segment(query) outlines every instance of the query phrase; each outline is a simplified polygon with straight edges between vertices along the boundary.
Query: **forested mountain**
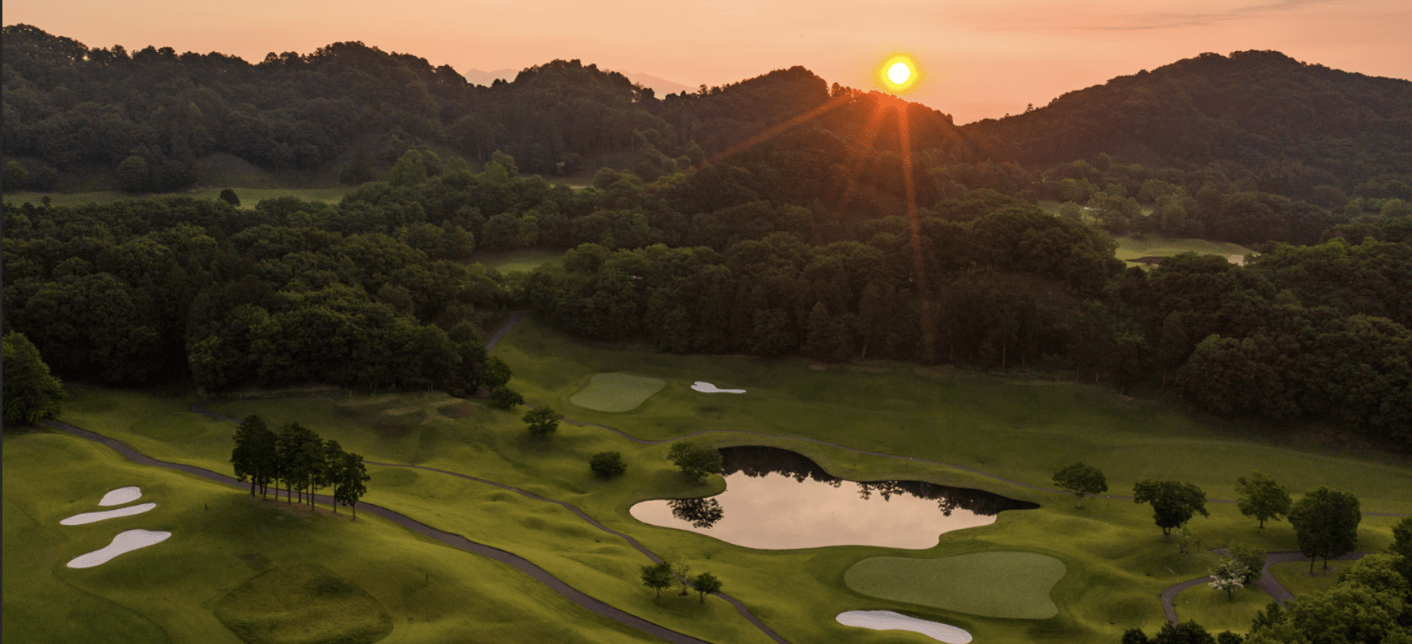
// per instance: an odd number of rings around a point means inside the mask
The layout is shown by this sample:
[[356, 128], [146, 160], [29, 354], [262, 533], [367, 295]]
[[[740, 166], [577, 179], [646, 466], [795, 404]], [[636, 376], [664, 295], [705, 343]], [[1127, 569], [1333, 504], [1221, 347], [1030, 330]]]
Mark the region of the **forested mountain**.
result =
[[1341, 205], [1350, 195], [1412, 199], [1412, 82], [1345, 72], [1303, 63], [1273, 51], [1246, 51], [1224, 56], [1208, 53], [1153, 70], [1116, 78], [1103, 85], [1065, 94], [1044, 107], [1002, 120], [985, 120], [962, 128], [992, 157], [1045, 166], [1107, 153], [1124, 160], [1159, 167], [1198, 168], [1212, 162], [1234, 163], [1253, 173], [1258, 190], [1303, 198], [1329, 206]]
[[[207, 389], [328, 382], [363, 388], [440, 388], [465, 394], [483, 380], [479, 325], [509, 306], [530, 307], [563, 330], [598, 340], [646, 339], [663, 351], [807, 356], [826, 362], [881, 357], [1005, 370], [1036, 366], [1115, 386], [1177, 387], [1198, 408], [1218, 414], [1333, 420], [1357, 438], [1412, 449], [1412, 220], [1407, 83], [1324, 70], [1269, 53], [1205, 56], [1076, 93], [1022, 116], [958, 127], [945, 114], [883, 94], [839, 87], [798, 66], [722, 87], [661, 97], [618, 74], [570, 60], [523, 69], [512, 82], [480, 87], [416, 57], [345, 42], [250, 64], [224, 55], [96, 49], [22, 25], [4, 28], [4, 131], [6, 187], [52, 185], [60, 174], [103, 165], [132, 191], [189, 186], [195, 159], [222, 152], [271, 169], [327, 168], [360, 187], [336, 205], [285, 198], [242, 209], [228, 202], [168, 197], [69, 208], [27, 205], [4, 212], [4, 324], [25, 333], [64, 378], [132, 384], [187, 375]], [[1230, 240], [1261, 248], [1244, 267], [1217, 257], [1179, 256], [1150, 272], [1122, 268], [1110, 237], [1095, 228]], [[505, 276], [469, 263], [473, 250], [567, 250], [563, 267]], [[579, 191], [532, 176], [594, 170], [592, 185]], [[1040, 197], [1064, 202], [1057, 215], [1039, 209]]]

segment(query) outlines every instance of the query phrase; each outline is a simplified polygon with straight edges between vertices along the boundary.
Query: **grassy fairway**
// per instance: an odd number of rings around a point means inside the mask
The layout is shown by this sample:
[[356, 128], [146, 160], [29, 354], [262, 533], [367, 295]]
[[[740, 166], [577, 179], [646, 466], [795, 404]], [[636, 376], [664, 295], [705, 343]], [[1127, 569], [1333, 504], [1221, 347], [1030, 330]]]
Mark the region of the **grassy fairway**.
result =
[[1270, 596], [1257, 587], [1237, 590], [1229, 598], [1225, 592], [1214, 590], [1204, 584], [1179, 592], [1174, 602], [1180, 620], [1197, 622], [1213, 633], [1228, 630], [1237, 633], [1248, 632], [1253, 618], [1273, 600]]
[[[339, 186], [330, 188], [232, 188], [240, 199], [242, 208], [253, 208], [260, 200], [284, 197], [294, 197], [306, 200], [336, 203], [357, 186]], [[54, 206], [74, 206], [92, 203], [106, 203], [123, 199], [144, 198], [148, 195], [138, 196], [116, 191], [101, 191], [100, 192], [62, 193], [8, 192], [3, 195], [4, 204], [8, 206], [29, 203], [39, 205], [44, 197], [48, 196]], [[193, 189], [187, 192], [154, 194], [149, 196], [184, 196], [203, 199], [213, 199], [218, 197], [223, 187]]]
[[303, 563], [291, 563], [274, 566], [254, 576], [225, 595], [214, 608], [217, 618], [245, 641], [254, 644], [298, 644], [335, 641], [350, 644], [369, 644], [385, 638], [393, 629], [392, 619], [383, 605], [361, 588], [323, 566]]
[[1287, 590], [1297, 596], [1330, 590], [1337, 584], [1339, 573], [1353, 565], [1352, 561], [1330, 561], [1328, 570], [1323, 569], [1323, 561], [1319, 560], [1314, 565], [1314, 575], [1309, 575], [1309, 562], [1293, 562], [1271, 565], [1271, 572]]
[[[710, 443], [771, 445], [799, 451], [835, 475], [857, 480], [902, 478], [981, 488], [1044, 504], [1039, 510], [1002, 513], [994, 525], [942, 535], [936, 547], [910, 554], [925, 560], [999, 551], [1029, 552], [1055, 558], [1068, 570], [1049, 594], [1059, 614], [1040, 620], [995, 619], [864, 595], [847, 587], [845, 573], [861, 560], [898, 554], [887, 548], [849, 546], [787, 551], [749, 550], [697, 534], [641, 524], [627, 513], [632, 503], [649, 498], [696, 496], [720, 491], [719, 477], [699, 486], [687, 482], [665, 459], [669, 444], [640, 446], [601, 428], [565, 425], [547, 442], [528, 439], [518, 411], [504, 411], [434, 393], [224, 402], [211, 408], [236, 417], [256, 412], [275, 425], [295, 420], [373, 461], [413, 463], [490, 479], [573, 504], [610, 528], [626, 532], [666, 559], [688, 558], [697, 572], [710, 571], [763, 620], [793, 642], [875, 642], [885, 635], [838, 625], [833, 616], [849, 609], [890, 609], [955, 625], [988, 643], [1115, 641], [1127, 627], [1154, 632], [1163, 620], [1156, 594], [1173, 584], [1205, 574], [1216, 558], [1204, 549], [1237, 540], [1273, 551], [1296, 549], [1287, 523], [1260, 529], [1232, 505], [1210, 504], [1211, 518], [1196, 518], [1189, 527], [1206, 545], [1183, 557], [1152, 523], [1150, 509], [1127, 500], [1092, 498], [1076, 511], [1070, 497], [1034, 491], [964, 471], [908, 459], [859, 454], [805, 440], [816, 439], [868, 450], [951, 462], [1043, 486], [1059, 466], [1081, 460], [1104, 469], [1114, 493], [1125, 493], [1143, 477], [1177, 478], [1196, 482], [1213, 498], [1234, 498], [1233, 480], [1259, 468], [1297, 491], [1323, 483], [1358, 494], [1366, 511], [1412, 512], [1412, 501], [1396, 491], [1412, 488], [1412, 467], [1395, 457], [1326, 448], [1302, 434], [1184, 416], [1159, 404], [1125, 399], [1098, 388], [992, 377], [893, 363], [872, 363], [812, 372], [805, 361], [662, 355], [642, 350], [584, 345], [526, 319], [495, 349], [515, 370], [513, 386], [533, 402], [551, 404], [575, 420], [605, 423], [644, 438], [667, 440], [703, 430]], [[417, 519], [520, 554], [607, 603], [669, 627], [717, 642], [766, 642], [760, 634], [718, 599], [654, 597], [635, 578], [647, 557], [560, 507], [438, 472], [372, 467], [369, 499]], [[126, 442], [154, 456], [227, 472], [233, 427], [186, 411], [195, 397], [73, 387], [65, 419]], [[631, 412], [600, 412], [574, 407], [568, 400], [600, 373], [618, 371], [662, 379], [663, 389]], [[591, 454], [619, 450], [629, 464], [626, 476], [610, 481], [595, 480], [586, 465]], [[1386, 548], [1394, 519], [1365, 517], [1360, 550]], [[749, 389], [741, 396], [704, 395], [688, 388], [697, 379]], [[399, 611], [369, 584], [358, 582], [390, 609], [400, 629]]]
[[582, 408], [604, 412], [625, 412], [636, 408], [663, 388], [665, 382], [659, 379], [643, 377], [625, 373], [604, 373], [592, 376], [588, 385], [568, 398], [570, 403]]
[[1240, 262], [1244, 256], [1256, 252], [1251, 249], [1230, 242], [1215, 242], [1201, 239], [1179, 238], [1169, 238], [1159, 235], [1151, 234], [1140, 237], [1126, 236], [1115, 238], [1118, 244], [1115, 256], [1120, 259], [1131, 260], [1148, 256], [1170, 257], [1185, 252], [1192, 252], [1203, 254], [1219, 255]]
[[[13, 642], [201, 642], [237, 644], [241, 640], [218, 621], [213, 610], [227, 593], [265, 570], [284, 565], [322, 566], [370, 595], [391, 614], [393, 630], [383, 642], [478, 641], [538, 643], [546, 641], [641, 642], [654, 641], [583, 610], [507, 566], [457, 551], [375, 518], [363, 516], [356, 522], [278, 502], [261, 502], [235, 490], [183, 474], [133, 464], [100, 445], [62, 434], [5, 432], [4, 441], [3, 638]], [[141, 485], [144, 499], [159, 506], [146, 514], [78, 526], [60, 526], [59, 519], [93, 509], [104, 492], [120, 485]], [[94, 568], [75, 570], [63, 565], [71, 558], [106, 545], [117, 532], [135, 528], [170, 531], [173, 537], [159, 544], [129, 553]]]
[[499, 253], [476, 253], [469, 262], [482, 264], [489, 268], [494, 269], [502, 273], [521, 272], [529, 272], [546, 263], [560, 265], [562, 261], [562, 253], [537, 250], [527, 250]]
[[1057, 615], [1058, 609], [1050, 599], [1050, 590], [1067, 572], [1063, 562], [1045, 555], [1021, 552], [995, 551], [938, 559], [879, 557], [863, 560], [848, 569], [844, 579], [850, 588], [867, 595], [990, 617], [1029, 619], [1046, 619]]

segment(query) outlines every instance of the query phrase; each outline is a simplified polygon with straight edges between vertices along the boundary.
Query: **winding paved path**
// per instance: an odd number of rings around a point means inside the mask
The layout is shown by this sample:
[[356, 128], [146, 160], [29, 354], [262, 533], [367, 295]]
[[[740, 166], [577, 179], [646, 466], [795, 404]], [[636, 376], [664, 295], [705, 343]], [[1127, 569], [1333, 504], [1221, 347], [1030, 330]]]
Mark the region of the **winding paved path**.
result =
[[[1270, 569], [1272, 565], [1293, 562], [1303, 562], [1309, 559], [1299, 552], [1274, 552], [1267, 554], [1258, 584], [1275, 601], [1283, 607], [1287, 601], [1293, 600], [1295, 596], [1284, 587], [1272, 573]], [[1160, 598], [1167, 620], [1175, 626], [1178, 622], [1174, 601], [1179, 593], [1192, 587], [1209, 583], [1213, 577], [1208, 576], [1186, 581], [1162, 591]], [[1360, 559], [1370, 553], [1359, 552], [1345, 555], [1332, 559], [1336, 561], [1348, 561]], [[1217, 554], [1224, 554], [1217, 550]]]
[[[594, 598], [574, 588], [528, 560], [503, 550], [469, 540], [459, 535], [440, 530], [378, 505], [361, 503], [363, 511], [383, 518], [455, 548], [505, 563], [539, 581], [573, 602], [599, 615], [674, 644], [708, 644], [712, 643], [664, 627], [621, 610]], [[63, 422], [50, 420], [44, 422], [47, 426], [105, 445], [136, 463], [184, 472], [241, 489], [246, 489], [248, 485], [228, 476], [193, 466], [166, 462], [151, 458], [114, 439]], [[315, 501], [332, 505], [333, 499], [326, 495], [315, 495]], [[776, 641], [786, 642], [775, 634]]]

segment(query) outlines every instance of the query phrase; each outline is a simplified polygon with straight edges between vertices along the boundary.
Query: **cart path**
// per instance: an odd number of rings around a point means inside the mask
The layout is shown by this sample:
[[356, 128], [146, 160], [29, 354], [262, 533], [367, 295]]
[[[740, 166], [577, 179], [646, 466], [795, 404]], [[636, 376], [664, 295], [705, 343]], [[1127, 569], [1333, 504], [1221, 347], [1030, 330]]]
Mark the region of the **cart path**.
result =
[[[1270, 567], [1276, 564], [1295, 562], [1304, 562], [1309, 559], [1300, 552], [1273, 552], [1267, 554], [1258, 584], [1276, 602], [1283, 607], [1287, 601], [1293, 600], [1295, 596], [1285, 588], [1271, 572]], [[1161, 592], [1160, 598], [1167, 621], [1175, 626], [1178, 622], [1174, 601], [1179, 593], [1192, 587], [1209, 583], [1213, 577], [1206, 576], [1177, 584]], [[1333, 558], [1334, 561], [1348, 561], [1357, 560], [1371, 553], [1357, 552]], [[1224, 555], [1223, 548], [1212, 552]]]
[[[537, 565], [515, 554], [467, 539], [462, 536], [435, 528], [383, 507], [368, 503], [359, 503], [363, 511], [386, 519], [413, 531], [455, 548], [507, 564], [540, 582], [571, 601], [601, 616], [673, 644], [708, 644], [712, 643], [661, 626], [598, 600], [574, 588]], [[161, 461], [148, 456], [115, 439], [59, 421], [48, 420], [45, 425], [107, 446], [135, 463], [184, 472], [243, 490], [249, 485], [228, 476], [194, 466]], [[753, 616], [736, 600], [731, 597], [730, 602], [765, 633], [782, 644], [789, 644]], [[464, 476], [537, 498], [542, 498], [527, 492], [472, 477]], [[315, 502], [332, 506], [334, 501], [328, 495], [314, 495]], [[557, 501], [606, 531], [626, 537], [594, 522], [580, 511]], [[628, 537], [628, 541], [656, 561], [660, 560]]]

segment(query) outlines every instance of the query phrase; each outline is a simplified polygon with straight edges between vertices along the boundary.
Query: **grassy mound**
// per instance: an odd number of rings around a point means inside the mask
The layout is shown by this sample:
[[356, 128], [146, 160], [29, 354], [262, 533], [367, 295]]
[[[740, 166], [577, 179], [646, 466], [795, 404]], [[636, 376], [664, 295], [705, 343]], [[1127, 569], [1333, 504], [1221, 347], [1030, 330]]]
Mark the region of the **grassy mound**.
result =
[[252, 644], [297, 644], [334, 643], [365, 644], [382, 640], [392, 631], [393, 622], [385, 607], [363, 589], [322, 566], [311, 564], [286, 564], [266, 570], [233, 589], [220, 600], [215, 609], [216, 617], [243, 640]]
[[999, 551], [954, 556], [938, 559], [920, 559], [889, 557], [874, 557], [858, 562], [845, 572], [845, 582], [851, 589], [870, 596], [992, 617], [1032, 619], [1046, 619], [1057, 615], [1058, 609], [1049, 596], [1052, 588], [1066, 572], [1066, 566], [1060, 561], [1048, 556], [1034, 553]]
[[1331, 561], [1327, 570], [1323, 568], [1323, 560], [1315, 563], [1313, 576], [1309, 574], [1309, 565], [1307, 561], [1303, 561], [1275, 564], [1270, 567], [1270, 571], [1283, 586], [1297, 597], [1304, 595], [1331, 590], [1337, 583], [1339, 573], [1351, 566], [1355, 562], [1347, 561]]
[[598, 411], [611, 412], [623, 412], [632, 410], [640, 405], [663, 388], [665, 384], [664, 380], [639, 376], [623, 373], [600, 373], [592, 377], [589, 385], [570, 397], [569, 401], [578, 406]]
[[1258, 587], [1239, 589], [1228, 596], [1225, 592], [1212, 589], [1204, 584], [1185, 590], [1178, 594], [1174, 601], [1179, 621], [1195, 621], [1213, 633], [1228, 630], [1237, 633], [1249, 632], [1253, 618], [1272, 601], [1271, 597]]

